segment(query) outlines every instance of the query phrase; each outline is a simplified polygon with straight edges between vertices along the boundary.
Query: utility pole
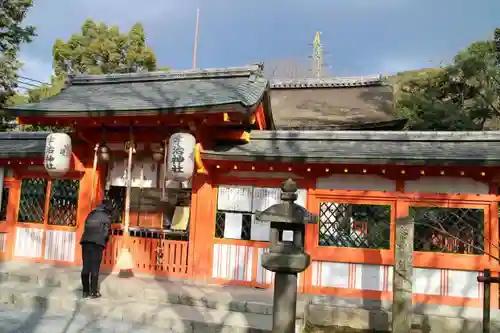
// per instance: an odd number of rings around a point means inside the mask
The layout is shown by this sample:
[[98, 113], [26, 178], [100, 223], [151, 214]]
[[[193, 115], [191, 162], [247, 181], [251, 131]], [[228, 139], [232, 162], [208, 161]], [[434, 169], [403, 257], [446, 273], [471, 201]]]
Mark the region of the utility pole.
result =
[[323, 48], [320, 38], [320, 32], [316, 32], [313, 42], [312, 47], [313, 45], [312, 63], [312, 67], [311, 65], [313, 77], [320, 78], [320, 77], [324, 77]]
[[194, 38], [193, 57], [193, 63], [192, 68], [195, 69], [197, 68], [197, 49], [198, 45], [199, 25], [199, 19], [200, 11], [197, 7], [196, 18], [195, 33]]

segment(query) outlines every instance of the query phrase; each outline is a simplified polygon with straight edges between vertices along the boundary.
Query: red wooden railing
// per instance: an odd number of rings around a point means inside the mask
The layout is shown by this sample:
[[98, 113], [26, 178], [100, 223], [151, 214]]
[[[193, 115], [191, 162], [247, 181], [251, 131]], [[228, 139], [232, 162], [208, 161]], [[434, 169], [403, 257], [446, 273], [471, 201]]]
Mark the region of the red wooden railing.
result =
[[[132, 256], [135, 264], [134, 272], [145, 274], [174, 277], [188, 277], [188, 241], [171, 240], [140, 237], [131, 237], [130, 243]], [[123, 242], [123, 236], [113, 235], [110, 240], [103, 256], [102, 267], [105, 270], [116, 270], [116, 265]]]

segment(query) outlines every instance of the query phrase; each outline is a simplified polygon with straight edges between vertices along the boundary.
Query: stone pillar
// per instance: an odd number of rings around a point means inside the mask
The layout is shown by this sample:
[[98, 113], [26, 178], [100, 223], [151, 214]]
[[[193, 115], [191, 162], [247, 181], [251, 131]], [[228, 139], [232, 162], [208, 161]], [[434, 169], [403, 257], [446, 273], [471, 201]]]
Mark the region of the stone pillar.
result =
[[407, 333], [411, 331], [412, 317], [413, 272], [413, 263], [412, 256], [414, 248], [414, 221], [409, 217], [403, 217], [396, 220], [395, 242], [395, 259], [393, 283], [392, 327], [392, 333]]
[[297, 274], [291, 274], [276, 272], [275, 274], [273, 308], [273, 332], [295, 332], [296, 307], [297, 299]]

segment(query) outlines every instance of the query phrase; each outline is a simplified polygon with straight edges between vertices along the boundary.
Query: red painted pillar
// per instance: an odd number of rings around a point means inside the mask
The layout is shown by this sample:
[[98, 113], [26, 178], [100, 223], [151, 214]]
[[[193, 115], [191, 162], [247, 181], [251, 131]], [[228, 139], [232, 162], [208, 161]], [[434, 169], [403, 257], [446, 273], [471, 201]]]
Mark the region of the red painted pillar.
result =
[[196, 279], [206, 281], [210, 279], [211, 275], [213, 246], [213, 242], [215, 225], [215, 216], [217, 188], [213, 186], [210, 175], [196, 174], [193, 179], [192, 192], [190, 227], [188, 263], [190, 277]]

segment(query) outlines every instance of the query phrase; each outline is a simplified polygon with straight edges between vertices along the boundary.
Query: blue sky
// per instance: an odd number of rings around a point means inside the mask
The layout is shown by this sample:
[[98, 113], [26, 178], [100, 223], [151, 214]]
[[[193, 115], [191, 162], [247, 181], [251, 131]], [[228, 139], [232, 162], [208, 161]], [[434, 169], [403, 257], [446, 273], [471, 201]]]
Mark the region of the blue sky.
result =
[[37, 26], [38, 36], [32, 44], [23, 47], [21, 57], [25, 65], [21, 75], [47, 82], [51, 72], [51, 56], [52, 44], [57, 37], [66, 39], [73, 33], [78, 32], [84, 20], [90, 18], [110, 24], [118, 24], [124, 31], [137, 21], [144, 23], [149, 44], [156, 52], [159, 64], [176, 68], [187, 68], [191, 67], [196, 8], [200, 7], [200, 27], [198, 61], [198, 67], [221, 67], [242, 65], [263, 61], [271, 66], [308, 66], [310, 62], [311, 46], [315, 31], [320, 31], [325, 53], [325, 62], [330, 75], [358, 75], [385, 74], [411, 69], [433, 66], [450, 60], [455, 53], [473, 41], [490, 37], [494, 28], [500, 26], [500, 0], [266, 0], [237, 1], [221, 0], [70, 0], [38, 0], [28, 15], [27, 23]]

